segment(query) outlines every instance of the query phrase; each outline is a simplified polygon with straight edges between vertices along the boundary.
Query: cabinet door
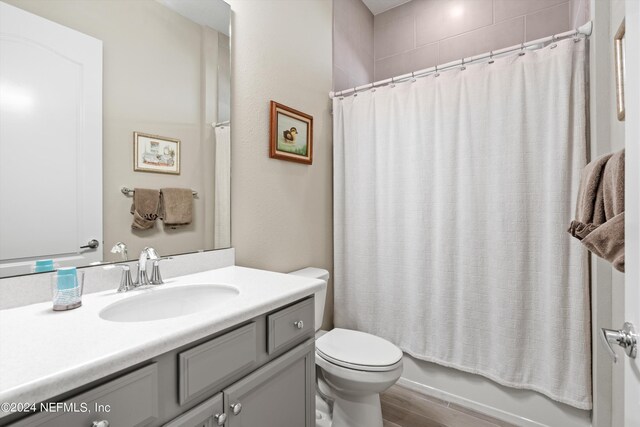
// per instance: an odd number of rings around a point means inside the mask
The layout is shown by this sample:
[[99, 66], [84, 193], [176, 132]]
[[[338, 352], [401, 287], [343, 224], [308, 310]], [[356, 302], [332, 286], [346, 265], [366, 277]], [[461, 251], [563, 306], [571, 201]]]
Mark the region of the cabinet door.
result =
[[264, 366], [247, 377], [224, 390], [224, 403], [227, 414], [227, 427], [315, 427], [315, 343], [313, 338], [301, 345]]
[[141, 427], [151, 425], [158, 417], [158, 379], [157, 364], [154, 363], [99, 386], [63, 402], [52, 402], [49, 410], [32, 415], [11, 425], [13, 427], [87, 427], [102, 421], [107, 421], [111, 426], [132, 427]]
[[223, 414], [223, 396], [221, 392], [212, 398], [197, 406], [168, 423], [162, 427], [211, 427], [224, 425], [227, 415]]

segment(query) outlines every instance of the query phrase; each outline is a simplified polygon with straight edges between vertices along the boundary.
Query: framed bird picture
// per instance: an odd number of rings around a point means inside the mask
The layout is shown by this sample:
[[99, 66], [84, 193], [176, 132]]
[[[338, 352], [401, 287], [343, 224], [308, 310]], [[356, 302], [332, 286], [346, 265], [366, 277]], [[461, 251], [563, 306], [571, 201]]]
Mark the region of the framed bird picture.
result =
[[313, 144], [313, 117], [309, 115], [296, 110], [271, 100], [270, 133], [270, 157], [278, 159], [285, 160], [307, 164], [312, 164]]

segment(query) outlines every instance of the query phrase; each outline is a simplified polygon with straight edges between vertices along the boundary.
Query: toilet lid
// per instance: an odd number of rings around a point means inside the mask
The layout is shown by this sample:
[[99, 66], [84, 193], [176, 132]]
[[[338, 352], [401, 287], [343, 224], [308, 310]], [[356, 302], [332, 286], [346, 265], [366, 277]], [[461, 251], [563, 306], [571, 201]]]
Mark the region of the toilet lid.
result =
[[331, 362], [350, 368], [366, 370], [377, 370], [383, 367], [388, 367], [397, 363], [402, 359], [402, 351], [393, 344], [382, 338], [367, 333], [351, 330], [336, 328], [323, 335], [316, 340], [316, 348], [320, 356]]

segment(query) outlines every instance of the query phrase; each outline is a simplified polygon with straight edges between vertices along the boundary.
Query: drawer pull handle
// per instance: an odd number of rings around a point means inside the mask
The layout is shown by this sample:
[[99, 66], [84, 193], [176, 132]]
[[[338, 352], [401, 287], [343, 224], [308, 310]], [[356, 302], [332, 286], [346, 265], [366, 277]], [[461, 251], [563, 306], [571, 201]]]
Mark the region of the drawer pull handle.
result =
[[226, 421], [227, 417], [226, 413], [221, 413], [223, 414], [215, 414], [214, 417], [217, 422], [218, 427], [219, 426], [223, 426]]
[[297, 321], [292, 324], [298, 329], [303, 329], [304, 325], [303, 321], [301, 320]]
[[102, 420], [100, 421], [93, 421], [92, 426], [93, 427], [109, 427], [110, 423], [106, 420]]
[[232, 410], [234, 415], [238, 415], [241, 413], [242, 407], [241, 403], [237, 402], [239, 403], [231, 404], [230, 407]]

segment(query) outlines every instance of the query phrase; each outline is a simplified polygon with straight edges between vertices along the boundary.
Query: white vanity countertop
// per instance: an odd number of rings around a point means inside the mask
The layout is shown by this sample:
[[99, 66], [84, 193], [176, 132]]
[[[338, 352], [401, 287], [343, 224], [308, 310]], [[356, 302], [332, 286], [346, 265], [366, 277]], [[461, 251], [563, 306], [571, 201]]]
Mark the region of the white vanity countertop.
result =
[[[51, 302], [35, 304], [0, 311], [0, 403], [38, 403], [174, 349], [225, 329], [312, 294], [324, 287], [324, 281], [285, 274], [233, 266], [170, 279], [160, 286], [116, 294], [117, 282], [113, 290], [84, 295], [82, 308], [54, 313]], [[229, 302], [201, 312], [167, 319], [141, 322], [114, 322], [101, 319], [98, 314], [106, 306], [116, 301], [174, 286], [204, 283], [232, 285], [240, 291], [239, 295]], [[0, 410], [0, 418], [8, 414]]]

